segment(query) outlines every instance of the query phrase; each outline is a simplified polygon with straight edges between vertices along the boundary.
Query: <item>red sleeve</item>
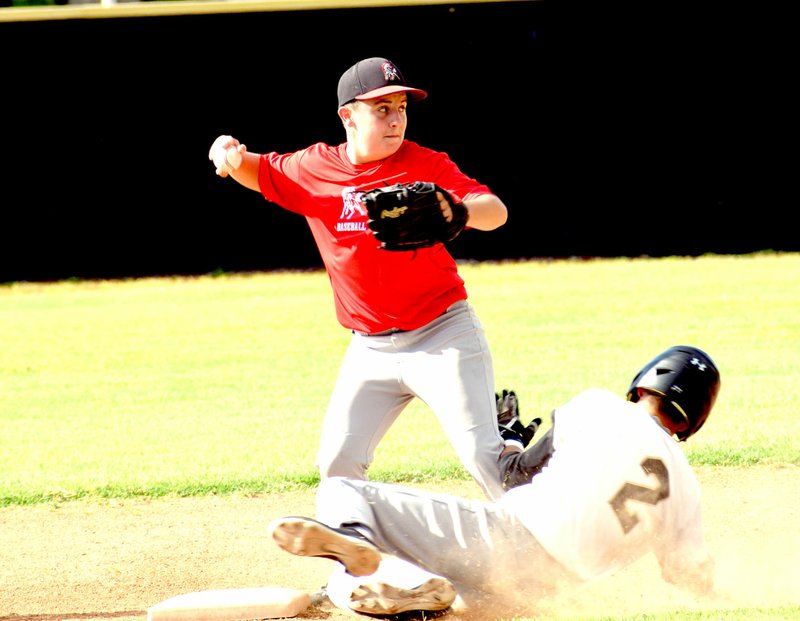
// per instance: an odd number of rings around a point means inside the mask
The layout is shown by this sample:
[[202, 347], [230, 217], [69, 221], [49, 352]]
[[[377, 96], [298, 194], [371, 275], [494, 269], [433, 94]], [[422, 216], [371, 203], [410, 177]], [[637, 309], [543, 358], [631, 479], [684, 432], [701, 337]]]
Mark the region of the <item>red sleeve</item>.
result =
[[464, 200], [476, 197], [485, 194], [493, 194], [489, 187], [462, 172], [446, 153], [434, 151], [413, 142], [407, 142], [402, 153], [402, 160], [407, 164], [409, 181], [429, 181], [446, 190], [457, 199]]
[[269, 201], [277, 204], [287, 209], [303, 215], [307, 215], [305, 207], [308, 201], [308, 192], [301, 184], [296, 181], [302, 174], [301, 162], [303, 151], [299, 151], [291, 154], [280, 154], [273, 152], [262, 154], [259, 170], [259, 184], [262, 195]]

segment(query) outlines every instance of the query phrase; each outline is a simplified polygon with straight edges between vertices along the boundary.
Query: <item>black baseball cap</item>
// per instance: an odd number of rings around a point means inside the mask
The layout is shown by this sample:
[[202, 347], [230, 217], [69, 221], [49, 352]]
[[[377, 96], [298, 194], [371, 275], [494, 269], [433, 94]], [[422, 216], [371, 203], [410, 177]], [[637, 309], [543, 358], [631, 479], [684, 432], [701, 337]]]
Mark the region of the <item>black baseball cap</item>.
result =
[[340, 106], [355, 100], [371, 99], [385, 95], [400, 92], [407, 92], [410, 99], [415, 100], [422, 100], [428, 96], [426, 91], [408, 86], [400, 70], [389, 59], [378, 57], [372, 57], [360, 61], [351, 67], [341, 76], [338, 86], [338, 101]]

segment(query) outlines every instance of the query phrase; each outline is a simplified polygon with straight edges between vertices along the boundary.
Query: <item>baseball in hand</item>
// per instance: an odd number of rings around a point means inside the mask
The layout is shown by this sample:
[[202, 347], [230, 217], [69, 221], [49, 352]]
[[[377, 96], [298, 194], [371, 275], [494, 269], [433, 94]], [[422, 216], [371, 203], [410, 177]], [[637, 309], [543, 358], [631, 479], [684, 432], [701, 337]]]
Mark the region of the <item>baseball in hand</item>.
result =
[[237, 170], [241, 165], [243, 157], [242, 155], [235, 146], [230, 146], [226, 151], [225, 159], [226, 163], [231, 170]]

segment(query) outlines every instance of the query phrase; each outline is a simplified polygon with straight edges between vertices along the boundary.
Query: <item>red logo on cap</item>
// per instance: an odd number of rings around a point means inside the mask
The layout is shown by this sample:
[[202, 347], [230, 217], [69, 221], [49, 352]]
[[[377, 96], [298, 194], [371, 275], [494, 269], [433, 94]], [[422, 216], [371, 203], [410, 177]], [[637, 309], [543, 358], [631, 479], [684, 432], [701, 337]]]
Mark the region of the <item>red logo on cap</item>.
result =
[[382, 63], [382, 70], [386, 81], [393, 81], [399, 79], [399, 73], [397, 69], [393, 64], [389, 62]]

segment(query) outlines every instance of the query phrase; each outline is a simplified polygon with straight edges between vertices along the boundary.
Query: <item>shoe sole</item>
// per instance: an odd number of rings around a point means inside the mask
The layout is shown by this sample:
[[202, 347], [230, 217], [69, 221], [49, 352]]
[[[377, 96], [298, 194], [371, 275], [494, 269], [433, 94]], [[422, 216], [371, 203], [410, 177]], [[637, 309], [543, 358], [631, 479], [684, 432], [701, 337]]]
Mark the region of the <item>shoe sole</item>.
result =
[[378, 615], [391, 615], [411, 611], [438, 611], [447, 609], [452, 605], [456, 597], [456, 590], [450, 582], [442, 578], [432, 578], [414, 589], [404, 589], [380, 582], [363, 584], [354, 589], [350, 598], [350, 607], [357, 612]]
[[373, 574], [378, 568], [381, 558], [380, 552], [370, 543], [342, 534], [323, 524], [309, 518], [295, 518], [290, 517], [276, 519], [269, 527], [273, 538], [280, 548], [292, 554], [301, 556], [329, 558], [341, 562], [348, 573], [354, 576], [364, 576]]

